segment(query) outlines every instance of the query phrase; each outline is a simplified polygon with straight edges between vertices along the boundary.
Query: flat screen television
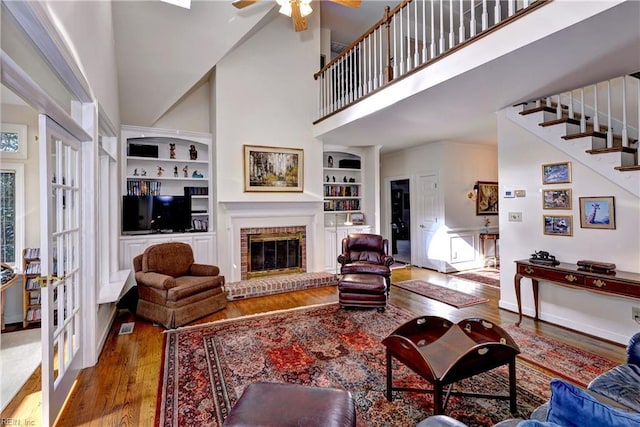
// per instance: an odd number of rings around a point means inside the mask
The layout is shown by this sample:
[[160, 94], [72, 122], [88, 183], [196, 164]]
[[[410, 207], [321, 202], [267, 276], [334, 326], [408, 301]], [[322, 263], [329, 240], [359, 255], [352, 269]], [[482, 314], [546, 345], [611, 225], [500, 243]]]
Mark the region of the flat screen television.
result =
[[123, 196], [123, 208], [122, 223], [123, 233], [128, 234], [161, 233], [159, 232], [183, 232], [188, 231], [192, 228], [191, 215], [191, 198], [188, 196]]

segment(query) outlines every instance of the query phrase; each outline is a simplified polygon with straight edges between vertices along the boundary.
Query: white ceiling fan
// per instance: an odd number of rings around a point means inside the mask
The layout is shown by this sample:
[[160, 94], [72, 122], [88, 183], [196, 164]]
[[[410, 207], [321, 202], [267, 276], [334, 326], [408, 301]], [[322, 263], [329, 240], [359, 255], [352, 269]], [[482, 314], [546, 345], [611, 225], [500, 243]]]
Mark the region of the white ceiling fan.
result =
[[[307, 23], [306, 16], [312, 12], [311, 4], [311, 0], [275, 0], [280, 6], [279, 12], [291, 17], [293, 21], [294, 29], [297, 32], [303, 31], [307, 29]], [[358, 8], [360, 5], [362, 0], [325, 0], [352, 8]], [[261, 0], [236, 0], [231, 3], [237, 8], [241, 9], [259, 2]]]

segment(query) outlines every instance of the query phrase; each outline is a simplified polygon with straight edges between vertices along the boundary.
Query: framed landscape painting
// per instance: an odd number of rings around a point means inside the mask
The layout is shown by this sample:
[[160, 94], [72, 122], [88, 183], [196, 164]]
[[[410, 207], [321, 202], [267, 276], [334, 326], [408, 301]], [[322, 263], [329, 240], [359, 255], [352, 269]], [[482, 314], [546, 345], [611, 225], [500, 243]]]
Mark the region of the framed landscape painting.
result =
[[580, 222], [581, 228], [610, 229], [615, 229], [615, 212], [614, 199], [613, 195], [608, 197], [579, 197], [580, 207]]
[[571, 181], [571, 162], [558, 162], [560, 163], [542, 164], [542, 170], [543, 184], [570, 183]]
[[244, 145], [244, 191], [249, 192], [303, 192], [303, 149]]
[[543, 231], [545, 235], [569, 236], [573, 235], [573, 216], [555, 215], [543, 215]]

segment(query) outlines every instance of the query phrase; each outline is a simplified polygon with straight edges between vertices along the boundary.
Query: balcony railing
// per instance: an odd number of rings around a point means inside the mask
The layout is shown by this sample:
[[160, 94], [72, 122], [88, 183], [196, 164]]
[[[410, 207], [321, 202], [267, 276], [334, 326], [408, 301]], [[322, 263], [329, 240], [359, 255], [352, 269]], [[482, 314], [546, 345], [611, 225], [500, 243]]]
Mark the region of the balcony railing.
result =
[[549, 0], [405, 0], [392, 9], [387, 7], [382, 18], [366, 32], [313, 76], [318, 81], [319, 99], [318, 122], [365, 98], [378, 90], [427, 66], [453, 52], [549, 2]]

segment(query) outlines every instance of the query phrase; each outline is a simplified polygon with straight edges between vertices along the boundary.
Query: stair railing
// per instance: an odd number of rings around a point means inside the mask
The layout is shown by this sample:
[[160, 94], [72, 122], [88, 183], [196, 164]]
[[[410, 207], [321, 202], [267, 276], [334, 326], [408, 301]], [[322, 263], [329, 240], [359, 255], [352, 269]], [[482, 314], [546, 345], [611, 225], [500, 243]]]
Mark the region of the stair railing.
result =
[[565, 117], [579, 122], [581, 133], [597, 133], [602, 136], [606, 135], [606, 148], [623, 147], [637, 148], [640, 125], [640, 79], [637, 74], [618, 77], [547, 97], [545, 101], [548, 105], [555, 105], [557, 119]]
[[469, 43], [474, 41], [547, 3], [550, 0], [404, 0], [394, 8], [386, 7], [382, 18], [360, 37], [340, 53], [313, 76], [318, 82], [319, 97], [318, 118], [316, 123], [342, 110], [386, 86], [427, 66]]

